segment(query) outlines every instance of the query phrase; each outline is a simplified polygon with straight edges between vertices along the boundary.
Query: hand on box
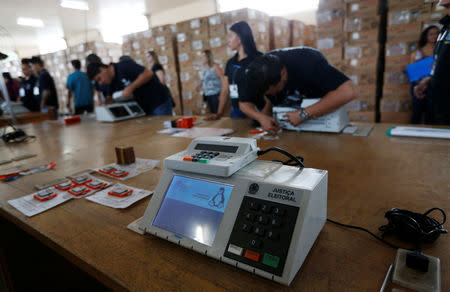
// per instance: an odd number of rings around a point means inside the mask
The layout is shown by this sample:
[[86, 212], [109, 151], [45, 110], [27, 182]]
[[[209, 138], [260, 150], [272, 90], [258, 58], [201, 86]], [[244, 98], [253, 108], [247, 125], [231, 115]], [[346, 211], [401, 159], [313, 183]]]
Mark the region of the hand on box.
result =
[[128, 86], [124, 88], [122, 92], [122, 97], [132, 97], [133, 91], [133, 89], [129, 86]]
[[263, 116], [258, 120], [263, 130], [269, 132], [269, 134], [274, 135], [279, 131], [281, 127], [280, 126], [278, 122], [273, 117], [267, 116]]
[[300, 118], [299, 111], [292, 111], [294, 112], [290, 112], [283, 116], [283, 117], [288, 118], [289, 122], [294, 126], [297, 126], [303, 122], [305, 122]]

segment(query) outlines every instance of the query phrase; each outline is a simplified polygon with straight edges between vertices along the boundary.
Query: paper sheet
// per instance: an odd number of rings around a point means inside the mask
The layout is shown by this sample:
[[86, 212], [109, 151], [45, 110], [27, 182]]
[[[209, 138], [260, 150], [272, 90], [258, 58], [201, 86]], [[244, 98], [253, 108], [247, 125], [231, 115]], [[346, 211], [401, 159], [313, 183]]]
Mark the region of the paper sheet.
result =
[[43, 212], [63, 203], [73, 198], [74, 197], [66, 192], [56, 190], [52, 187], [48, 189], [54, 190], [58, 195], [54, 198], [47, 201], [42, 202], [34, 198], [33, 196], [41, 191], [30, 194], [20, 198], [8, 201], [8, 203], [28, 217], [30, 217]]
[[176, 137], [181, 137], [194, 139], [194, 138], [210, 136], [222, 136], [230, 134], [234, 132], [234, 130], [233, 129], [223, 128], [214, 128], [198, 127], [194, 127], [182, 132], [176, 133], [171, 136]]
[[[110, 164], [99, 168], [96, 168], [95, 171], [110, 178], [121, 180], [125, 180], [136, 176], [149, 171], [158, 166], [159, 166], [160, 162], [161, 161], [146, 159], [136, 158], [136, 162], [128, 165], [119, 165], [115, 163]], [[124, 170], [130, 173], [126, 176], [122, 177], [116, 177], [103, 173], [98, 170], [102, 169], [108, 167], [113, 167], [120, 170]]]
[[111, 188], [101, 191], [91, 196], [86, 198], [86, 199], [99, 204], [113, 208], [123, 209], [128, 207], [138, 201], [152, 194], [154, 192], [135, 188], [131, 187], [121, 184], [117, 184], [112, 188], [118, 187], [122, 188], [123, 187], [134, 190], [132, 191], [134, 192], [130, 195], [122, 198], [109, 195], [107, 194], [113, 189]]

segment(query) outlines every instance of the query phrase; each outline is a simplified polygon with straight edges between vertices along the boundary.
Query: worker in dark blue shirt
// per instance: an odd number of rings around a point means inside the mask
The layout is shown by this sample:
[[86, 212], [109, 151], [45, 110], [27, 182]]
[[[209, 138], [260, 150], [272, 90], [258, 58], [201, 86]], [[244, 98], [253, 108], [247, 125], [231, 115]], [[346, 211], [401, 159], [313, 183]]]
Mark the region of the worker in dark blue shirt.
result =
[[148, 115], [172, 115], [172, 103], [163, 85], [156, 76], [149, 70], [138, 64], [132, 60], [123, 60], [117, 63], [112, 63], [108, 65], [101, 63], [89, 63], [87, 72], [89, 79], [93, 80], [100, 85], [108, 85], [112, 92], [122, 91], [122, 97], [133, 97], [146, 113]]
[[[281, 104], [289, 96], [294, 94], [307, 98], [321, 98], [320, 101], [306, 108], [302, 108], [287, 114], [288, 119], [292, 125], [296, 126], [310, 118], [323, 115], [336, 110], [356, 97], [357, 91], [350, 79], [332, 66], [318, 50], [306, 47], [295, 47], [273, 51], [258, 57], [251, 63], [246, 73], [246, 92], [239, 97], [239, 107], [246, 115], [260, 123], [263, 129], [273, 134], [280, 130], [280, 125], [272, 116], [272, 106]], [[265, 106], [261, 111], [257, 111], [261, 106]]]
[[39, 99], [38, 88], [36, 88], [37, 79], [35, 75], [33, 74], [31, 66], [31, 59], [22, 59], [21, 64], [22, 72], [24, 76], [21, 82], [19, 93], [20, 98], [24, 106], [29, 110], [35, 112], [39, 112], [40, 110]]
[[59, 106], [57, 93], [55, 84], [53, 79], [49, 72], [45, 69], [44, 64], [40, 57], [36, 56], [31, 58], [32, 69], [38, 77], [37, 87], [39, 88], [40, 102], [40, 107], [41, 111], [47, 109], [51, 108], [58, 109]]
[[448, 9], [448, 13], [440, 22], [443, 26], [434, 49], [434, 63], [432, 69], [431, 76], [423, 79], [414, 89], [415, 95], [419, 98], [424, 98], [426, 95], [427, 103], [427, 115], [429, 119], [428, 123], [439, 125], [450, 125], [450, 0], [441, 0], [438, 4]]

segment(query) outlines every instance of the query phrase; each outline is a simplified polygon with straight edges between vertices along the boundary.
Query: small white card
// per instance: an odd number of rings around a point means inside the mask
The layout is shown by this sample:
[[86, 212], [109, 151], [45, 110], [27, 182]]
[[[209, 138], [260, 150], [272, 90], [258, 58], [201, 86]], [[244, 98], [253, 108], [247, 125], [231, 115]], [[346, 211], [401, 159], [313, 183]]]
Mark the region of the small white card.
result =
[[[20, 198], [8, 201], [8, 203], [25, 215], [30, 217], [48, 210], [69, 200], [74, 198], [66, 192], [57, 190], [52, 187], [30, 194]], [[46, 201], [41, 201], [33, 197], [36, 195], [47, 193], [48, 191], [52, 191], [57, 194], [57, 196]]]
[[[154, 193], [153, 191], [149, 191], [135, 188], [131, 187], [121, 184], [117, 184], [113, 187], [105, 190], [100, 191], [94, 195], [86, 198], [86, 199], [99, 204], [113, 208], [122, 209], [126, 208], [138, 201]], [[107, 194], [116, 188], [120, 189], [124, 188], [134, 190], [131, 194], [124, 197], [119, 197]]]
[[238, 90], [238, 86], [235, 84], [231, 84], [229, 85], [230, 97], [232, 99], [237, 99], [239, 97]]

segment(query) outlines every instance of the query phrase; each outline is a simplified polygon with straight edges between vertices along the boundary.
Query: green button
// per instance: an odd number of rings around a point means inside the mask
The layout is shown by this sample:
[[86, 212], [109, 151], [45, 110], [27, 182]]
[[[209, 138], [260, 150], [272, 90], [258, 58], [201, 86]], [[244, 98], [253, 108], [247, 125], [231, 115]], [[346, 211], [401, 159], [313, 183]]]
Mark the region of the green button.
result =
[[263, 264], [269, 266], [274, 267], [272, 268], [277, 268], [280, 260], [280, 258], [276, 256], [271, 255], [267, 253], [265, 253], [263, 259]]
[[200, 158], [198, 162], [201, 163], [208, 163], [209, 161], [209, 159], [201, 158], [201, 160]]

